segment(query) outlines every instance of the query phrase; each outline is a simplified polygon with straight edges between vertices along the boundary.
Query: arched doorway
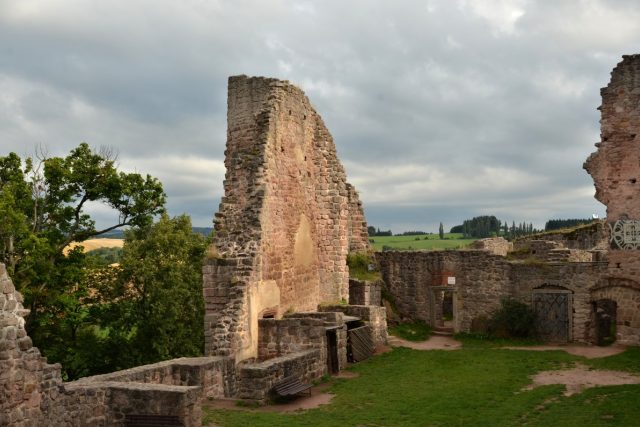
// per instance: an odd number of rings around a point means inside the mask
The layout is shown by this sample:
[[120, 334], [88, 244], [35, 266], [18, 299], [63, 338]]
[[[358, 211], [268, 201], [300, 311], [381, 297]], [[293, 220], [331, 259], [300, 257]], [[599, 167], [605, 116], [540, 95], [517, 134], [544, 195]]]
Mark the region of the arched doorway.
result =
[[599, 300], [592, 302], [593, 310], [596, 343], [600, 346], [608, 345], [616, 341], [616, 336], [617, 302], [610, 299], [599, 299]]

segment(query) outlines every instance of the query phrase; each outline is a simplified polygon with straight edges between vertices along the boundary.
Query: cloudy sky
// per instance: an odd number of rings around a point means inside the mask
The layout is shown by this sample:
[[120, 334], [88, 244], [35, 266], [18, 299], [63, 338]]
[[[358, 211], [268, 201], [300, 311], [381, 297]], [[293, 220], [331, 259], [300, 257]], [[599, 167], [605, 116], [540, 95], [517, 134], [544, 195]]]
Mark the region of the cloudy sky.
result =
[[[243, 74], [276, 77], [292, 81], [306, 92], [332, 133], [349, 179], [359, 189], [369, 223], [384, 229], [436, 231], [441, 220], [447, 229], [472, 216], [488, 214], [510, 221], [527, 221], [541, 227], [547, 219], [604, 215], [605, 208], [593, 199], [593, 183], [581, 166], [599, 139], [599, 89], [608, 83], [610, 72], [624, 54], [636, 53], [640, 46], [640, 7], [636, 0], [527, 1], [523, 0], [361, 1], [209, 0], [109, 0], [0, 0], [0, 156], [12, 151], [29, 156], [40, 143], [53, 155], [65, 155], [82, 141], [116, 149], [122, 169], [152, 174], [164, 183], [170, 214], [189, 213], [195, 225], [209, 226], [222, 194], [223, 156], [226, 134], [226, 82], [229, 75]], [[94, 213], [105, 224], [110, 214], [96, 207]]]

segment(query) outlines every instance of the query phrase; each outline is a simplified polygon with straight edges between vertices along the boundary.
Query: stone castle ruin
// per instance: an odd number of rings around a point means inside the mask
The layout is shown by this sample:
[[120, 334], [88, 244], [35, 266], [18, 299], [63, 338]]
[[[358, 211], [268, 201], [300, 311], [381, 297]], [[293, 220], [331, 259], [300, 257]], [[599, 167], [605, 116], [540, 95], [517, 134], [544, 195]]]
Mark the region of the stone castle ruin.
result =
[[384, 281], [402, 317], [423, 320], [437, 328], [445, 326], [443, 311], [448, 300], [453, 321], [449, 326], [452, 331], [472, 331], [483, 332], [488, 316], [499, 308], [501, 299], [508, 298], [524, 302], [533, 308], [537, 316], [536, 330], [543, 339], [554, 342], [574, 341], [595, 344], [609, 343], [615, 340], [621, 344], [640, 345], [640, 203], [638, 195], [640, 170], [640, 55], [625, 56], [611, 74], [611, 83], [602, 89], [601, 124], [601, 142], [597, 143], [598, 150], [588, 158], [584, 166], [595, 182], [596, 198], [607, 206], [607, 220], [566, 232], [558, 232], [517, 240], [512, 246], [502, 239], [488, 239], [476, 242], [475, 250], [435, 252], [385, 252], [378, 255]]
[[225, 163], [227, 170], [224, 183], [225, 194], [215, 219], [216, 238], [212, 252], [204, 268], [204, 291], [206, 310], [205, 329], [206, 355], [234, 355], [236, 361], [257, 357], [259, 339], [258, 318], [281, 318], [285, 312], [316, 311], [319, 304], [346, 302], [349, 296], [348, 283], [349, 276], [346, 260], [349, 251], [366, 251], [370, 249], [362, 207], [354, 188], [346, 182], [346, 174], [338, 159], [332, 137], [302, 91], [289, 83], [273, 79], [238, 76], [229, 78], [227, 149]]
[[291, 377], [306, 383], [345, 368], [348, 361], [355, 362], [371, 356], [375, 347], [386, 343], [386, 319], [384, 307], [368, 304], [371, 289], [380, 289], [358, 281], [351, 294], [362, 305], [347, 305], [350, 293], [347, 253], [371, 251], [361, 202], [354, 188], [346, 182], [346, 174], [337, 157], [332, 137], [302, 91], [283, 80], [237, 76], [229, 79], [225, 193], [215, 217], [216, 238], [203, 267], [205, 314], [205, 357], [176, 359], [63, 384], [59, 365], [49, 365], [32, 345], [23, 327], [25, 312], [4, 268], [0, 270], [3, 287], [0, 358], [3, 380], [0, 425], [112, 426], [127, 425], [139, 420], [170, 425], [200, 426], [202, 401], [209, 398], [236, 398], [265, 403], [277, 383]]
[[329, 132], [303, 92], [286, 81], [238, 76], [229, 79], [225, 193], [215, 217], [216, 238], [203, 267], [203, 292], [205, 303], [205, 357], [177, 359], [63, 383], [59, 365], [47, 363], [24, 330], [25, 308], [2, 264], [0, 269], [0, 426], [121, 426], [141, 421], [189, 426], [201, 425], [201, 404], [208, 398], [233, 398], [265, 403], [276, 384], [291, 376], [306, 383], [370, 356], [376, 346], [386, 343], [386, 314], [380, 288], [400, 319], [424, 321], [437, 328], [455, 331], [481, 331], [504, 297], [529, 304], [537, 314], [537, 329], [544, 339], [559, 342], [575, 341], [596, 344], [614, 341], [640, 346], [640, 199], [636, 195], [640, 177], [638, 133], [640, 126], [640, 55], [625, 56], [612, 73], [611, 82], [602, 92], [602, 140], [584, 165], [594, 179], [597, 199], [607, 205], [607, 219], [567, 232], [550, 233], [510, 243], [502, 239], [479, 240], [470, 250], [431, 252], [384, 252], [375, 254], [384, 283], [370, 283], [348, 278], [347, 253], [370, 251], [363, 210], [356, 191], [348, 183]]

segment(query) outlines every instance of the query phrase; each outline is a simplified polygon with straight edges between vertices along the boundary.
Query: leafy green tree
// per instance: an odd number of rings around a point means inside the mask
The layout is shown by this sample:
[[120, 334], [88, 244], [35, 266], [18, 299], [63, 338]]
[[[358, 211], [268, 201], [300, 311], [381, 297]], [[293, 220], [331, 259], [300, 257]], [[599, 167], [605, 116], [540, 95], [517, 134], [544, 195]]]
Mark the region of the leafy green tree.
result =
[[[145, 227], [152, 223], [154, 216], [164, 212], [165, 195], [159, 182], [148, 175], [144, 177], [136, 173], [125, 173], [117, 170], [114, 154], [107, 150], [96, 152], [83, 142], [66, 157], [49, 157], [41, 152], [23, 160], [14, 153], [0, 159], [0, 212], [2, 219], [0, 226], [0, 260], [8, 265], [16, 285], [25, 297], [25, 305], [31, 310], [27, 325], [30, 334], [34, 341], [52, 361], [61, 361], [62, 348], [69, 344], [72, 348], [87, 314], [82, 301], [93, 292], [85, 285], [87, 272], [85, 258], [80, 248], [64, 255], [64, 249], [71, 242], [84, 240], [124, 226]], [[119, 218], [112, 224], [98, 230], [94, 221], [86, 211], [88, 203], [100, 203], [114, 209]]]
[[208, 241], [206, 237], [192, 231], [190, 217], [183, 215], [171, 219], [164, 214], [156, 224], [130, 230], [126, 232], [119, 274], [115, 282], [102, 288], [102, 304], [96, 305], [95, 317], [102, 320], [101, 328], [109, 333], [106, 339], [111, 348], [119, 348], [118, 354], [112, 354], [109, 361], [114, 370], [176, 357], [201, 355], [203, 351], [203, 318], [204, 312], [201, 268]]
[[444, 240], [444, 227], [442, 222], [440, 222], [439, 229], [439, 236], [440, 240]]

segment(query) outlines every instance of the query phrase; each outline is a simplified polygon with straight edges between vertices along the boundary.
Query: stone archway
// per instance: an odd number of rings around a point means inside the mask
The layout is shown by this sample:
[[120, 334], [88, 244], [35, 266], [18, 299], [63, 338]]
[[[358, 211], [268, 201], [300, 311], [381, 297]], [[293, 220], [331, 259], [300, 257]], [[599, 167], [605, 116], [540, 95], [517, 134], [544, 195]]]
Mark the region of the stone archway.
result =
[[600, 346], [608, 345], [612, 343], [616, 340], [617, 304], [614, 300], [604, 298], [596, 301], [592, 302], [593, 315], [596, 344]]
[[[613, 340], [621, 344], [628, 345], [640, 345], [640, 316], [636, 313], [640, 312], [640, 283], [630, 279], [609, 277], [601, 281], [598, 286], [591, 289], [592, 318], [592, 326], [590, 332], [590, 342], [600, 344], [601, 340], [605, 339], [604, 345]], [[614, 335], [607, 338], [605, 330], [609, 321], [609, 336], [614, 330]]]

